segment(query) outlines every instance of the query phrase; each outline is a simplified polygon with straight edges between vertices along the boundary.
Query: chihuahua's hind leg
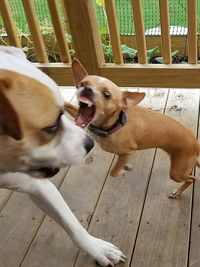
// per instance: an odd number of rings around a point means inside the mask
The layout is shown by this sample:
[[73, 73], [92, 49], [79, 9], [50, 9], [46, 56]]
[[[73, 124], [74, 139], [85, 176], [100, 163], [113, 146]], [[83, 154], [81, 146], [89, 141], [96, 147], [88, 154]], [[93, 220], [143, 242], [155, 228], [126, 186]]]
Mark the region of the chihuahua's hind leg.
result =
[[169, 193], [168, 197], [172, 199], [178, 199], [184, 190], [188, 188], [195, 180], [195, 177], [191, 176], [187, 178], [190, 180], [191, 180], [191, 182], [187, 181], [189, 182], [184, 182], [184, 184], [183, 184], [178, 188], [173, 190]]
[[179, 198], [182, 192], [192, 184], [193, 184], [196, 179], [191, 173], [193, 168], [196, 164], [197, 161], [196, 156], [194, 156], [189, 159], [184, 156], [179, 156], [178, 158], [174, 158], [171, 162], [170, 178], [175, 181], [181, 183], [179, 182], [184, 182], [180, 187], [174, 190], [168, 195], [169, 197], [170, 198], [175, 199]]
[[130, 166], [126, 164], [128, 163], [128, 161], [130, 158], [132, 154], [131, 152], [130, 154], [128, 154], [118, 155], [118, 157], [117, 161], [115, 165], [111, 171], [111, 176], [115, 176], [114, 177], [122, 175], [124, 172], [125, 169], [126, 171], [126, 166]]

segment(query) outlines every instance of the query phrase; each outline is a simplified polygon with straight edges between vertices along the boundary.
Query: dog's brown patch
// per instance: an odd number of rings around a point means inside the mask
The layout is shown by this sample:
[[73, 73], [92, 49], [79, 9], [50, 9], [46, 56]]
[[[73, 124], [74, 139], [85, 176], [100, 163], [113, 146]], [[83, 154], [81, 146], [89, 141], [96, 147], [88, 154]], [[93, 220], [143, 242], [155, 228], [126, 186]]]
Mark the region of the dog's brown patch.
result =
[[21, 140], [23, 136], [19, 118], [18, 115], [13, 106], [9, 100], [6, 95], [6, 89], [10, 88], [11, 86], [11, 81], [10, 79], [5, 77], [4, 79], [0, 79], [0, 125], [1, 133], [4, 133], [8, 135], [17, 140]]

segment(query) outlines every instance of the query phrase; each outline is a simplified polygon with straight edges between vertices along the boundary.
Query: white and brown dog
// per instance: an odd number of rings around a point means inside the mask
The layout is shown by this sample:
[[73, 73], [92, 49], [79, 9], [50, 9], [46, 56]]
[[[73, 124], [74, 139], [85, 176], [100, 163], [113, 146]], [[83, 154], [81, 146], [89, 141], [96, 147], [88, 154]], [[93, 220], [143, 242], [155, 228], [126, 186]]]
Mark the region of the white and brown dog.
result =
[[[121, 261], [124, 261], [125, 257], [120, 250], [113, 245], [100, 239], [91, 236], [87, 232], [80, 224], [63, 199], [56, 187], [47, 179], [42, 178], [48, 178], [54, 175], [64, 166], [76, 164], [84, 159], [93, 146], [93, 142], [86, 134], [83, 130], [68, 120], [64, 114], [64, 102], [61, 96], [57, 85], [46, 75], [36, 68], [26, 59], [24, 54], [21, 49], [10, 47], [1, 46], [0, 49], [0, 151], [0, 188], [10, 189], [14, 191], [27, 193], [31, 198], [43, 211], [54, 219], [70, 236], [77, 246], [95, 259], [100, 265], [104, 266], [113, 265]], [[22, 174], [16, 175], [17, 172]]]

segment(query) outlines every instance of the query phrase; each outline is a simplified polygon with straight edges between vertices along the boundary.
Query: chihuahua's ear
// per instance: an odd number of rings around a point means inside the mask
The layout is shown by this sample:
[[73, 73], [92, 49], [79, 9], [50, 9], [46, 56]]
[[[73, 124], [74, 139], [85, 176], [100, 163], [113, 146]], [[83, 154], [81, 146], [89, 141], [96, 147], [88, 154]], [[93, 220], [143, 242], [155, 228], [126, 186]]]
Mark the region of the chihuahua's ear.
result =
[[72, 70], [75, 83], [76, 87], [79, 87], [80, 83], [80, 82], [84, 77], [88, 75], [88, 74], [82, 65], [77, 59], [73, 59], [72, 64]]
[[2, 133], [7, 135], [15, 139], [16, 140], [21, 140], [23, 137], [22, 130], [21, 130], [19, 118], [14, 108], [7, 97], [5, 93], [6, 89], [7, 91], [11, 85], [11, 80], [7, 78], [4, 78], [0, 79], [0, 134]]
[[145, 96], [145, 93], [131, 92], [126, 91], [122, 93], [122, 108], [125, 109], [129, 108], [129, 107], [137, 105]]

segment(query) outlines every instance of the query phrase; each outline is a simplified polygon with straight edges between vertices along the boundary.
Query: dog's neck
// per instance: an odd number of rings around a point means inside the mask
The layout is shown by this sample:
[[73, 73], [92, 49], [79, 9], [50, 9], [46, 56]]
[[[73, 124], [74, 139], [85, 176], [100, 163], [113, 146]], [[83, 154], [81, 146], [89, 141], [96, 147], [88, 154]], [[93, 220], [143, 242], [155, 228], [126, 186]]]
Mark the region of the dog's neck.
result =
[[104, 129], [110, 128], [117, 120], [119, 117], [121, 110], [121, 108], [118, 108], [112, 112], [108, 114], [105, 112], [101, 112], [103, 113], [98, 114], [94, 121], [92, 121], [92, 125], [95, 125], [93, 126], [98, 127]]
[[[106, 137], [117, 131], [119, 129], [125, 124], [126, 124], [127, 118], [126, 114], [122, 109], [120, 112], [116, 112], [118, 113], [118, 116], [115, 116], [115, 111], [109, 119], [108, 116], [104, 122], [105, 123], [99, 123], [97, 124], [93, 123], [88, 127], [89, 131], [98, 136], [102, 137]], [[105, 122], [109, 121], [109, 124]]]

